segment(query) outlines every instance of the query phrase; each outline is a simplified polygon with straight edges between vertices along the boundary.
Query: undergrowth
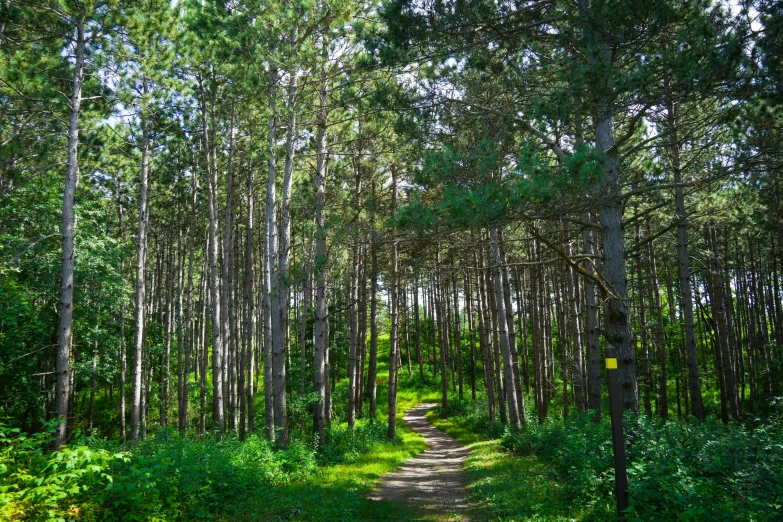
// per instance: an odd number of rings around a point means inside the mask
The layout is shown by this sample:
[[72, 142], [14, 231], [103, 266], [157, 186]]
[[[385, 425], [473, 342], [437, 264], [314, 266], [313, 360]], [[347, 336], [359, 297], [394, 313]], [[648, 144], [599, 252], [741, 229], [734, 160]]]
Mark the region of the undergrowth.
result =
[[[773, 415], [767, 422], [724, 425], [713, 417], [702, 423], [664, 422], [643, 416], [626, 417], [624, 422], [628, 465], [630, 507], [627, 513], [628, 521], [688, 520], [697, 521], [750, 521], [781, 520], [783, 514], [783, 431]], [[473, 454], [466, 466], [473, 482], [471, 486], [472, 500], [484, 508], [489, 519], [497, 520], [605, 520], [612, 517], [614, 502], [614, 476], [609, 419], [594, 423], [590, 414], [572, 415], [565, 419], [551, 418], [540, 424], [532, 418], [519, 432], [511, 432], [498, 423], [489, 421], [484, 402], [453, 401], [445, 412], [435, 411], [442, 418], [434, 419], [437, 426], [472, 446]]]
[[[347, 401], [347, 380], [338, 383], [333, 393], [336, 417], [321, 442], [298, 422], [291, 422], [292, 442], [284, 447], [268, 441], [259, 433], [251, 433], [241, 442], [232, 434], [180, 435], [176, 430], [161, 428], [135, 446], [119, 444], [118, 440], [76, 436], [74, 442], [53, 453], [50, 448], [54, 430], [52, 424], [40, 433], [29, 436], [0, 422], [0, 521], [106, 520], [111, 521], [272, 520], [413, 520], [417, 517], [401, 505], [370, 501], [365, 497], [382, 475], [395, 469], [405, 460], [427, 448], [422, 436], [405, 428], [401, 414], [411, 406], [433, 399], [432, 382], [402, 375], [397, 414], [397, 436], [393, 442], [387, 439], [385, 380], [379, 379], [377, 421], [369, 421], [367, 407], [352, 431], [346, 426], [340, 404]], [[308, 424], [307, 397], [303, 395], [298, 413], [302, 424]], [[387, 370], [385, 358], [379, 356], [379, 377]], [[381, 348], [386, 349], [389, 341], [384, 337]]]

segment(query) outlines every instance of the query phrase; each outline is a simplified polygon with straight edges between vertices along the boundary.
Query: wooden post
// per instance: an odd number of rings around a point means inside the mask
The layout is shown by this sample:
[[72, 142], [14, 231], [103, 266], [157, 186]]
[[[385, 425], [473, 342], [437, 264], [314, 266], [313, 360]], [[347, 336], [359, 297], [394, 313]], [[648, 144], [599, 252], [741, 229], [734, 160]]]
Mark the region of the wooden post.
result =
[[617, 501], [617, 512], [624, 521], [623, 513], [628, 507], [629, 500], [628, 495], [627, 468], [626, 464], [622, 418], [622, 398], [618, 376], [616, 351], [615, 347], [609, 345], [606, 349], [606, 365], [609, 389], [610, 408], [615, 474], [615, 494]]

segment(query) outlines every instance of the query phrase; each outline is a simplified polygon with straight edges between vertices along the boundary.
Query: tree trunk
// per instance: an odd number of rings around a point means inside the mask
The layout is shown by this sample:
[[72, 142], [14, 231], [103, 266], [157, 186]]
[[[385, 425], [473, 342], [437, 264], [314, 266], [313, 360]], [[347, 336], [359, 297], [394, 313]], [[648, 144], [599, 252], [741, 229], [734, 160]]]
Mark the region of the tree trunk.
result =
[[351, 280], [349, 288], [349, 301], [348, 306], [350, 339], [349, 340], [348, 369], [348, 378], [349, 382], [348, 391], [348, 414], [347, 421], [349, 428], [354, 429], [356, 416], [357, 382], [357, 363], [358, 341], [359, 337], [358, 330], [358, 295], [359, 265], [360, 248], [357, 244], [353, 250], [352, 259]]
[[[314, 363], [314, 371], [315, 391], [322, 399], [314, 408], [314, 431], [319, 434], [319, 440], [322, 444], [324, 440], [325, 421], [328, 380], [328, 313], [327, 278], [328, 273], [327, 258], [327, 245], [325, 225], [325, 213], [327, 162], [327, 128], [328, 106], [328, 79], [325, 62], [324, 62], [320, 80], [319, 93], [319, 108], [317, 118], [315, 191], [315, 201], [316, 251], [314, 263], [316, 280]], [[326, 61], [328, 45], [326, 37], [322, 35], [322, 56]]]
[[489, 339], [488, 313], [484, 283], [485, 283], [483, 265], [483, 254], [479, 256], [479, 252], [474, 251], [474, 262], [476, 269], [478, 318], [479, 322], [480, 340], [480, 345], [482, 352], [484, 364], [484, 381], [487, 392], [488, 413], [491, 421], [495, 421], [495, 395], [494, 384], [492, 376], [493, 372], [493, 366], [490, 352]]
[[636, 360], [630, 323], [630, 315], [626, 305], [628, 299], [626, 261], [623, 228], [623, 215], [622, 178], [618, 153], [615, 146], [614, 123], [615, 101], [612, 92], [613, 54], [607, 36], [611, 37], [612, 28], [602, 26], [594, 31], [593, 25], [601, 22], [596, 20], [602, 14], [591, 12], [591, 8], [598, 10], [597, 6], [589, 6], [587, 0], [579, 0], [580, 8], [586, 26], [591, 28], [585, 30], [596, 50], [595, 57], [588, 56], [590, 62], [599, 61], [603, 91], [594, 101], [592, 109], [593, 127], [596, 145], [603, 154], [600, 179], [602, 194], [602, 202], [598, 210], [603, 237], [603, 276], [612, 293], [606, 298], [604, 327], [606, 340], [618, 350], [618, 378], [621, 389], [623, 410], [639, 413], [638, 386], [636, 376]]
[[213, 145], [209, 141], [209, 135], [206, 122], [207, 116], [206, 108], [202, 107], [204, 118], [203, 129], [205, 145], [206, 161], [208, 172], [208, 204], [209, 224], [208, 257], [210, 280], [212, 335], [212, 355], [213, 415], [214, 429], [222, 432], [224, 424], [223, 379], [222, 371], [223, 367], [223, 341], [221, 333], [221, 313], [220, 276], [218, 262], [218, 244], [217, 229], [218, 225], [217, 176], [215, 165]]
[[434, 315], [437, 319], [438, 343], [440, 354], [441, 384], [441, 407], [444, 414], [446, 413], [448, 401], [448, 378], [446, 370], [446, 343], [445, 328], [446, 330], [444, 309], [442, 295], [442, 289], [441, 276], [439, 266], [440, 262], [439, 258], [440, 254], [438, 250], [436, 253], [436, 285], [434, 291], [435, 306]]
[[[374, 228], [371, 234], [371, 280], [370, 331], [370, 355], [368, 373], [368, 390], [370, 397], [370, 418], [376, 420], [377, 375], [378, 324], [377, 319], [378, 269], [377, 265], [378, 259], [376, 234]], [[371, 222], [374, 227], [375, 207], [375, 183], [373, 183], [372, 198], [373, 196], [373, 209], [371, 213]]]
[[453, 291], [455, 334], [455, 344], [457, 364], [458, 394], [459, 399], [463, 400], [463, 377], [462, 358], [460, 314], [459, 309], [459, 298], [457, 284], [457, 277], [455, 274], [453, 281]]
[[180, 432], [186, 431], [188, 401], [189, 393], [188, 389], [190, 361], [190, 355], [193, 351], [194, 332], [193, 317], [193, 274], [194, 256], [195, 224], [195, 218], [197, 198], [197, 171], [194, 171], [192, 180], [191, 209], [189, 221], [188, 240], [187, 299], [185, 319], [185, 351], [184, 378], [181, 384], [181, 393], [178, 420], [178, 427]]
[[220, 290], [221, 302], [221, 314], [220, 329], [222, 330], [223, 350], [226, 368], [224, 369], [228, 396], [228, 423], [229, 429], [236, 429], [236, 392], [235, 381], [236, 377], [234, 359], [237, 342], [235, 322], [233, 293], [234, 283], [234, 162], [236, 133], [234, 107], [232, 103], [229, 131], [229, 147], [228, 164], [226, 180], [226, 199], [225, 214], [223, 226], [222, 257]]
[[[597, 422], [600, 418], [601, 411], [601, 365], [599, 323], [599, 309], [596, 283], [588, 276], [584, 281], [584, 285], [586, 308], [586, 319], [588, 370], [588, 409], [595, 412], [594, 420]], [[593, 261], [597, 261], [595, 257], [597, 253], [597, 242], [596, 231], [589, 227], [585, 227], [582, 233], [584, 251], [586, 255], [593, 257], [585, 261], [585, 269], [591, 274], [595, 274]], [[590, 221], [590, 213], [583, 213], [583, 220]]]
[[[201, 358], [200, 363], [201, 367], [200, 372], [200, 396], [199, 405], [200, 409], [199, 420], [199, 434], [204, 435], [206, 428], [206, 395], [207, 389], [206, 376], [208, 364], [208, 352], [206, 335], [207, 312], [209, 304], [207, 257], [205, 254], [202, 266], [202, 273], [199, 293], [200, 295], [200, 315], [199, 334], [200, 354]], [[204, 242], [208, 245], [208, 240]]]
[[682, 185], [682, 173], [680, 165], [680, 145], [677, 134], [677, 123], [675, 109], [673, 103], [669, 100], [667, 104], [667, 121], [669, 129], [669, 148], [673, 174], [675, 202], [675, 213], [677, 221], [677, 253], [679, 298], [681, 303], [686, 342], [686, 351], [688, 371], [688, 386], [690, 398], [690, 409], [693, 416], [700, 420], [704, 420], [705, 415], [699, 378], [692, 297], [690, 283], [690, 268], [688, 238], [688, 225], [684, 193]]
[[471, 396], [472, 400], [476, 401], [476, 364], [475, 347], [474, 330], [472, 304], [472, 294], [470, 284], [469, 271], [466, 269], [464, 277], [464, 293], [466, 305], [466, 309], [468, 332], [470, 352], [471, 373], [470, 377], [471, 391]]
[[[275, 377], [275, 395], [276, 405], [280, 400], [279, 394], [285, 396], [285, 356], [291, 354], [286, 344], [291, 338], [287, 334], [290, 321], [290, 310], [289, 255], [291, 231], [290, 220], [290, 206], [297, 126], [296, 114], [297, 76], [296, 64], [298, 33], [298, 28], [295, 24], [289, 37], [292, 54], [291, 58], [293, 65], [289, 73], [288, 97], [287, 104], [289, 109], [286, 133], [286, 154], [280, 204], [280, 232], [278, 246], [279, 266], [276, 274], [277, 292], [271, 294], [277, 298], [277, 314], [279, 318], [279, 327], [275, 328], [274, 317], [272, 328]], [[285, 397], [283, 397], [283, 408], [276, 407], [275, 418], [282, 414], [281, 419], [285, 419]], [[281, 379], [282, 386], [278, 385], [277, 379]], [[287, 425], [285, 429], [287, 441]]]
[[497, 319], [499, 330], [500, 344], [504, 361], [504, 386], [506, 394], [506, 400], [508, 405], [510, 425], [512, 430], [520, 427], [519, 406], [516, 391], [516, 385], [514, 377], [509, 335], [508, 323], [501, 270], [502, 259], [500, 253], [498, 233], [497, 227], [490, 228], [492, 261], [493, 266], [495, 293], [495, 301], [497, 309]]
[[174, 311], [173, 300], [173, 287], [174, 271], [173, 248], [172, 244], [173, 236], [173, 232], [170, 227], [171, 234], [166, 243], [168, 252], [165, 271], [166, 271], [165, 290], [165, 351], [163, 365], [161, 369], [160, 400], [160, 417], [159, 421], [161, 427], [166, 427], [168, 423], [168, 417], [170, 390], [170, 375], [171, 341], [173, 330]]
[[419, 290], [418, 277], [414, 275], [414, 286], [413, 290], [414, 300], [414, 337], [416, 358], [419, 366], [419, 375], [422, 382], [424, 379], [423, 363], [421, 351], [420, 325], [419, 296]]
[[240, 439], [244, 439], [246, 427], [245, 414], [248, 419], [247, 424], [250, 430], [254, 430], [254, 387], [253, 370], [255, 365], [254, 354], [254, 341], [253, 337], [255, 329], [254, 318], [255, 281], [253, 272], [254, 262], [253, 256], [254, 226], [254, 170], [251, 164], [248, 169], [247, 180], [247, 214], [245, 248], [244, 285], [243, 291], [244, 309], [243, 334], [244, 342], [244, 353], [241, 359], [240, 378], [240, 389], [244, 392], [240, 399]]
[[[134, 375], [131, 420], [130, 440], [135, 443], [139, 438], [140, 418], [143, 414], [142, 393], [142, 360], [145, 336], [146, 296], [145, 276], [147, 241], [147, 228], [149, 211], [148, 202], [149, 147], [146, 120], [146, 115], [141, 115], [142, 130], [141, 143], [142, 151], [140, 179], [139, 208], [137, 235], [136, 277], [135, 292], [135, 322], [136, 328], [134, 350]], [[144, 90], [146, 94], [146, 80]]]
[[68, 402], [70, 394], [70, 348], [72, 341], [75, 230], [74, 196], [77, 188], [79, 175], [78, 152], [79, 121], [85, 58], [84, 21], [80, 18], [76, 23], [76, 38], [74, 72], [70, 108], [68, 136], [67, 168], [62, 209], [62, 255], [60, 315], [58, 330], [58, 348], [55, 367], [57, 377], [56, 384], [56, 416], [58, 420], [53, 447], [56, 451], [66, 441], [68, 426]]
[[[582, 323], [579, 308], [579, 280], [573, 268], [569, 266], [567, 277], [567, 287], [572, 325], [574, 357], [573, 361], [572, 384], [577, 411], [581, 413], [585, 410], [584, 395], [583, 352]], [[569, 245], [569, 251], [572, 251], [572, 245]]]
[[[399, 331], [398, 258], [396, 228], [392, 227], [390, 232], [392, 236], [390, 293], [391, 303], [390, 317], [391, 321], [389, 366], [388, 401], [388, 429], [387, 436], [390, 441], [394, 441], [396, 434], [396, 415], [398, 375], [400, 364], [398, 363], [400, 354]], [[392, 215], [397, 211], [397, 187], [396, 168], [393, 164], [391, 168], [392, 178], [391, 182], [392, 200]]]
[[504, 304], [511, 357], [514, 386], [516, 395], [520, 421], [521, 425], [526, 423], [526, 417], [519, 363], [519, 359], [516, 341], [516, 334], [514, 326], [514, 317], [511, 298], [511, 292], [505, 248], [502, 229], [498, 229], [497, 232], [500, 257], [502, 264], [499, 268], [501, 274], [501, 278], [503, 289]]
[[287, 442], [287, 434], [285, 370], [285, 355], [283, 351], [281, 318], [279, 307], [279, 299], [277, 262], [278, 258], [276, 214], [276, 169], [275, 165], [276, 131], [276, 106], [277, 70], [274, 65], [270, 71], [270, 84], [269, 151], [266, 210], [266, 245], [267, 271], [265, 275], [268, 294], [268, 313], [265, 346], [265, 383], [268, 400], [267, 409], [267, 424], [270, 440], [280, 439], [283, 443]]

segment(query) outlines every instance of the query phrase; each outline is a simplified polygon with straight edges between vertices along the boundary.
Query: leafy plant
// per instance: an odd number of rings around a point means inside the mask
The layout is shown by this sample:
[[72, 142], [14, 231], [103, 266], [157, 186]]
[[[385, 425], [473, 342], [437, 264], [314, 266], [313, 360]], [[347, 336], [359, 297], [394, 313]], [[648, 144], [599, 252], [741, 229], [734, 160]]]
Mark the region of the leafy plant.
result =
[[114, 462], [128, 462], [128, 454], [121, 452], [114, 452], [99, 448], [91, 448], [86, 444], [89, 440], [74, 446], [64, 446], [58, 452], [48, 453], [47, 449], [52, 440], [53, 424], [49, 425], [50, 429], [45, 432], [27, 436], [18, 429], [0, 424], [0, 518], [7, 520], [49, 520], [54, 521], [78, 518], [88, 518], [97, 507], [96, 500], [107, 488], [111, 487], [113, 480], [110, 470]]

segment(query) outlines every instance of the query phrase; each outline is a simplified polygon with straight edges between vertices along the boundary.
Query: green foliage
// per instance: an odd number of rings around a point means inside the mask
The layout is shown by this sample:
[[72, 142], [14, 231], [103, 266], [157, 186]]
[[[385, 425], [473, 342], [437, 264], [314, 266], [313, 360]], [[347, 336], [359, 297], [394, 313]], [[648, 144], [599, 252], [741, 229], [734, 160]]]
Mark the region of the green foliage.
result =
[[[661, 518], [683, 520], [772, 520], [780, 516], [782, 507], [779, 501], [783, 492], [783, 436], [779, 426], [763, 425], [751, 430], [736, 424], [725, 426], [715, 419], [696, 424], [673, 422], [664, 423], [642, 416], [625, 418], [626, 445], [631, 506], [629, 510], [629, 520], [656, 520]], [[553, 469], [565, 484], [563, 491], [566, 504], [599, 504], [612, 496], [614, 485], [610, 426], [607, 419], [597, 424], [590, 421], [592, 415], [570, 416], [566, 421], [551, 419], [540, 425], [532, 423], [520, 433], [504, 433], [502, 446], [518, 455], [535, 455]]]
[[98, 499], [113, 483], [111, 467], [119, 462], [128, 463], [128, 454], [87, 446], [88, 439], [73, 447], [65, 446], [58, 452], [50, 453], [46, 451], [52, 440], [53, 428], [43, 433], [27, 436], [16, 429], [0, 424], [0, 517], [4, 520], [69, 520], [79, 518], [90, 518], [87, 514], [96, 509]]
[[[630, 507], [627, 514], [630, 521], [663, 520], [719, 521], [776, 520], [781, 518], [783, 487], [783, 434], [780, 422], [783, 399], [772, 400], [764, 422], [724, 425], [713, 417], [702, 423], [664, 422], [643, 416], [625, 418], [626, 451], [630, 492]], [[513, 433], [489, 421], [484, 400], [466, 402], [451, 398], [444, 417], [438, 408], [431, 414], [434, 424], [470, 446], [472, 453], [466, 466], [470, 481], [470, 500], [482, 509], [479, 520], [609, 520], [614, 510], [614, 475], [610, 424], [607, 418], [596, 424], [591, 414], [572, 415], [565, 419], [550, 418], [541, 424], [530, 422], [521, 431]]]
[[[346, 426], [334, 427], [326, 431], [324, 443], [318, 449], [317, 459], [320, 464], [338, 464], [356, 458], [360, 455], [367, 452], [376, 445], [389, 443], [387, 435], [387, 423], [377, 423], [359, 424], [353, 432]], [[401, 444], [402, 440], [398, 436], [392, 444]]]
[[[351, 513], [366, 511], [364, 498], [356, 493], [359, 484], [364, 491], [381, 474], [391, 470], [402, 460], [423, 449], [406, 435], [388, 442], [386, 423], [359, 423], [353, 432], [344, 426], [328, 428], [323, 444], [318, 446], [314, 438], [298, 440], [281, 448], [256, 433], [249, 434], [245, 441], [213, 435], [195, 439], [164, 429], [126, 452], [120, 451], [113, 442], [88, 438], [78, 445], [49, 453], [53, 430], [30, 436], [0, 424], [0, 518], [4, 520], [116, 520], [121, 521], [160, 520], [238, 519], [301, 514], [304, 519], [323, 518], [324, 513], [319, 514], [319, 499], [324, 496], [342, 499], [342, 506], [329, 505], [327, 510], [331, 515], [346, 510], [347, 521]], [[313, 506], [301, 505], [311, 496], [314, 500]], [[306, 516], [305, 509], [315, 510]]]
[[490, 420], [487, 409], [487, 404], [486, 400], [479, 400], [461, 399], [449, 397], [445, 413], [440, 405], [432, 409], [433, 415], [439, 416], [445, 418], [458, 417], [460, 427], [470, 433], [476, 434], [487, 439], [493, 439], [500, 438], [505, 433], [505, 427], [500, 421], [494, 420]]
[[313, 446], [300, 442], [294, 442], [284, 449], [278, 451], [271, 442], [253, 433], [243, 443], [232, 437], [207, 436], [199, 440], [185, 438], [163, 431], [153, 439], [143, 442], [133, 451], [132, 458], [114, 467], [115, 482], [102, 496], [103, 517], [107, 520], [148, 520], [157, 517], [195, 519], [218, 515], [235, 516], [242, 511], [244, 501], [259, 490], [276, 487], [305, 479], [317, 471]]

